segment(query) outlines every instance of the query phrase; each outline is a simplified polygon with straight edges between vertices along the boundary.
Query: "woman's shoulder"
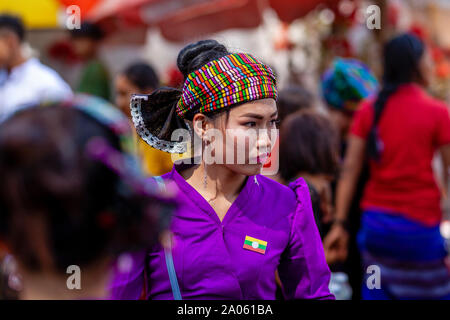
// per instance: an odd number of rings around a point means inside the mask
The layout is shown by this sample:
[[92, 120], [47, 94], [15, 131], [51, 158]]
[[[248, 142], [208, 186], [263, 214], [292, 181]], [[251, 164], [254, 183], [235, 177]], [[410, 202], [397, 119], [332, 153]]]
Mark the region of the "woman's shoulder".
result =
[[296, 222], [311, 218], [314, 219], [313, 214], [309, 188], [305, 180], [300, 177], [293, 181], [287, 186], [281, 184], [265, 176], [257, 175], [259, 184], [262, 188], [262, 192], [260, 192], [259, 196], [267, 212], [270, 212], [270, 216], [269, 220], [275, 224], [284, 221], [291, 231]]
[[309, 189], [307, 184], [305, 180], [301, 177], [291, 182], [288, 186], [284, 185], [265, 176], [261, 175], [257, 175], [258, 183], [262, 186], [264, 193], [271, 192], [272, 198], [276, 199], [276, 203], [282, 203], [287, 205], [293, 209], [304, 202], [304, 200], [310, 197], [309, 193]]
[[434, 109], [438, 112], [448, 109], [448, 107], [446, 103], [440, 99], [439, 99], [432, 95], [424, 89], [420, 87], [416, 86], [417, 89], [419, 94], [420, 99], [418, 99], [425, 108], [423, 109], [428, 113], [432, 110]]
[[311, 202], [310, 187], [304, 178], [300, 177], [295, 180], [289, 183], [288, 187], [293, 191], [296, 197], [297, 206], [300, 205]]
[[273, 179], [263, 175], [262, 174], [258, 174], [257, 176], [256, 174], [257, 184], [263, 187], [274, 191], [275, 192], [288, 195], [288, 194], [292, 193], [292, 190], [287, 186]]

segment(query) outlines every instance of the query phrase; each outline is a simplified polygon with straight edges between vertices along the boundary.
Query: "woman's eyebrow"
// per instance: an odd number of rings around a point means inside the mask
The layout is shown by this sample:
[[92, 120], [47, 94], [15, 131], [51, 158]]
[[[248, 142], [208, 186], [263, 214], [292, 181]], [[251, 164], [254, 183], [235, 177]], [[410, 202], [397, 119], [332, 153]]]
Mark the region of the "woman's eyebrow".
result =
[[[262, 119], [265, 117], [259, 114], [250, 113], [246, 113], [246, 114], [241, 115], [241, 117], [250, 117], [258, 119]], [[269, 116], [272, 117], [278, 114], [278, 111], [275, 111], [274, 113]]]

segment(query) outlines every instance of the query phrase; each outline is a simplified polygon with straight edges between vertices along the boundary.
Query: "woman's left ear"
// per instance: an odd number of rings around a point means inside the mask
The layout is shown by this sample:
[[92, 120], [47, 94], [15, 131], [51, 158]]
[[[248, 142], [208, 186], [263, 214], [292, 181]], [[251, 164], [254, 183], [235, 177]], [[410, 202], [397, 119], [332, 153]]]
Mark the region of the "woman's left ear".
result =
[[196, 134], [200, 137], [202, 137], [206, 135], [206, 131], [209, 129], [208, 118], [203, 114], [199, 113], [195, 115], [194, 116], [192, 121], [193, 127], [193, 129], [195, 133]]

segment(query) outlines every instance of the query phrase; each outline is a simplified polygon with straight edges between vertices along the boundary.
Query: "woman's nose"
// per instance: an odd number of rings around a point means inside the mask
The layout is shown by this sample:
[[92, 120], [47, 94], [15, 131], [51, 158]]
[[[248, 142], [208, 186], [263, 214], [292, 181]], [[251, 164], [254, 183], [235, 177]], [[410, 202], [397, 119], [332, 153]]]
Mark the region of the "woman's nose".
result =
[[258, 130], [257, 141], [257, 146], [259, 150], [270, 152], [272, 145], [273, 145], [272, 140], [272, 135], [274, 134], [273, 130], [276, 131], [276, 129], [260, 129]]

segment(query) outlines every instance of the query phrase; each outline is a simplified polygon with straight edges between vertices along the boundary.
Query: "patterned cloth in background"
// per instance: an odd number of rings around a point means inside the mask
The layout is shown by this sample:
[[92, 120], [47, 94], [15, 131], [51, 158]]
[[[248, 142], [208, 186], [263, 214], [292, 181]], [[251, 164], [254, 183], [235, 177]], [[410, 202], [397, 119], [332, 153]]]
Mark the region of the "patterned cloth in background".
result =
[[[361, 229], [358, 235], [358, 242], [363, 258], [365, 270], [371, 265], [377, 265], [380, 269], [381, 289], [368, 289], [366, 279], [363, 283], [363, 299], [371, 300], [377, 299], [450, 299], [450, 271], [446, 266], [444, 260], [447, 255], [445, 241], [440, 232], [439, 225], [429, 227], [409, 219], [397, 213], [388, 213], [382, 210], [365, 210], [362, 219]], [[367, 273], [366, 277], [371, 275]]]

